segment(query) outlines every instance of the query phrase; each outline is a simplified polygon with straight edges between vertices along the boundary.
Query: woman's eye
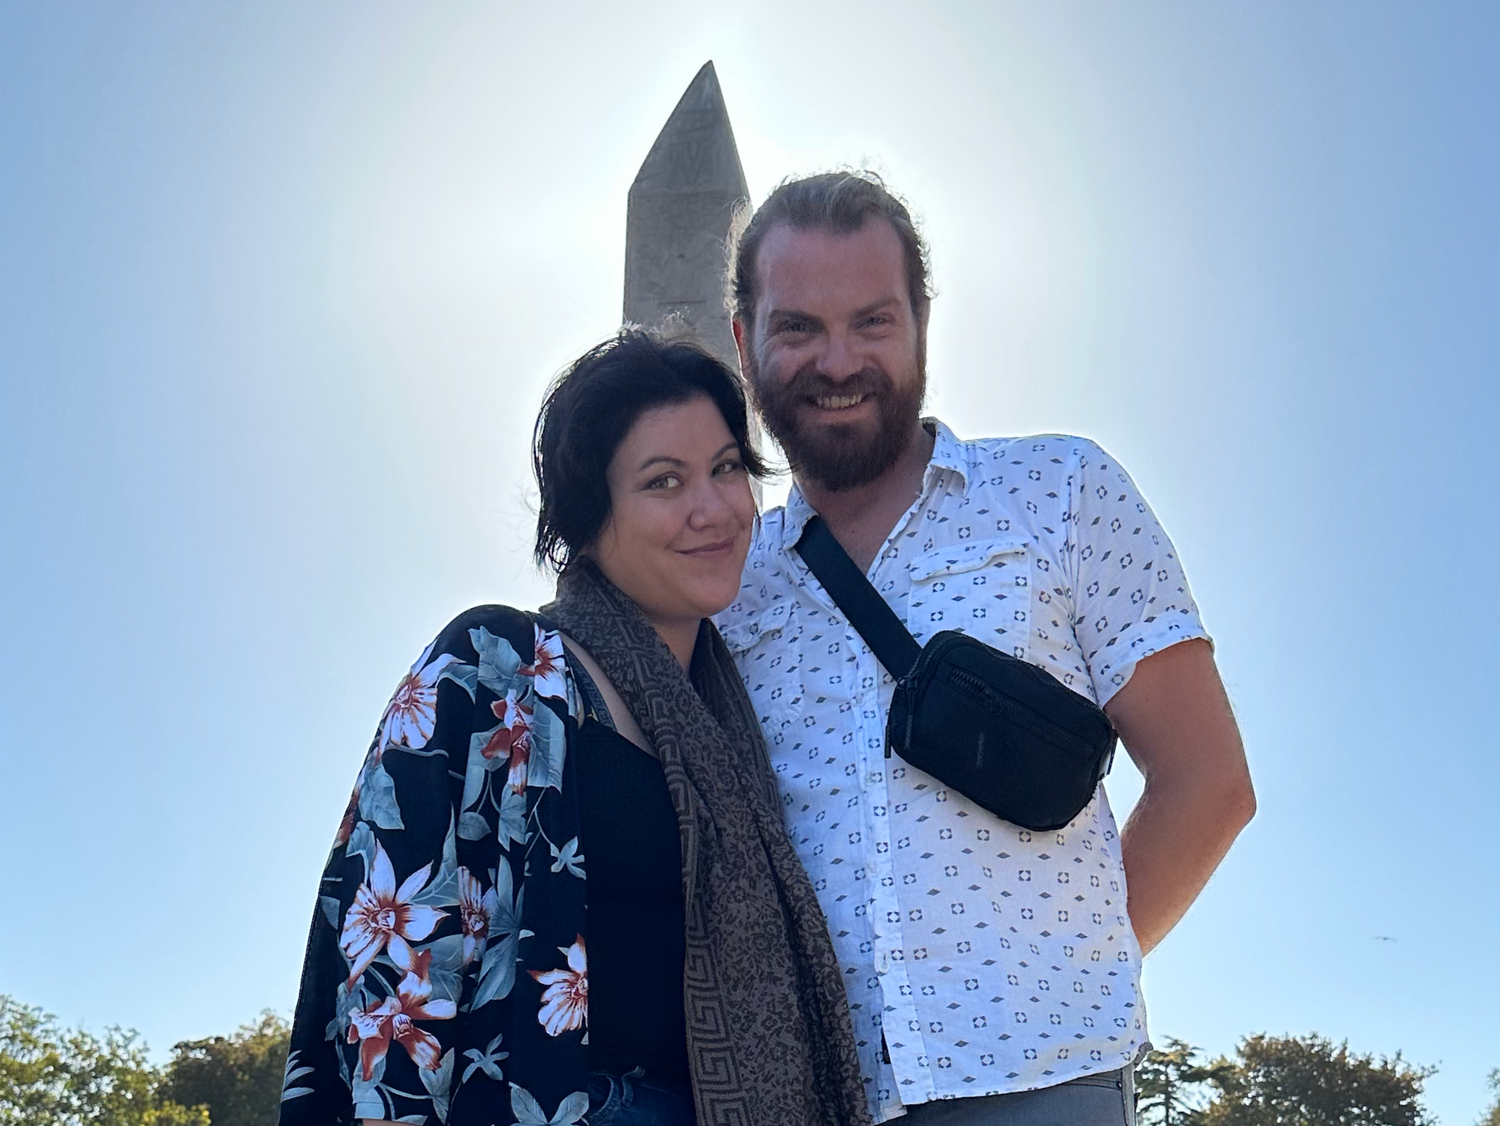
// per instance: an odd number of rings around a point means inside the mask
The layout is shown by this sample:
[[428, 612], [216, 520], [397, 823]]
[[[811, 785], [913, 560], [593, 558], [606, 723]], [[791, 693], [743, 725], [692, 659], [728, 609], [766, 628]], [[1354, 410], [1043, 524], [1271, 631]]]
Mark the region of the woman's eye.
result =
[[646, 484], [646, 489], [659, 491], [671, 489], [677, 487], [681, 483], [679, 478], [674, 474], [667, 474], [653, 479]]
[[714, 471], [716, 475], [728, 475], [744, 472], [745, 468], [742, 462], [737, 459], [729, 459], [715, 467]]

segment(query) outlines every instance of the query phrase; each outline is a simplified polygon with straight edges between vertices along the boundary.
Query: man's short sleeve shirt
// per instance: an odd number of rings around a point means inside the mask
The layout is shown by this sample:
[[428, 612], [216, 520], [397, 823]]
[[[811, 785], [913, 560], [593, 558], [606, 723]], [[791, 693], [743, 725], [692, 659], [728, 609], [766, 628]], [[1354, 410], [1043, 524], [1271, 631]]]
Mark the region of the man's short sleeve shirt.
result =
[[[1026, 1090], [1128, 1065], [1147, 1039], [1139, 986], [1140, 952], [1126, 916], [1126, 889], [1116, 825], [1103, 788], [1071, 824], [1058, 832], [1030, 832], [1003, 821], [922, 772], [884, 754], [884, 726], [894, 682], [792, 549], [812, 510], [795, 488], [785, 508], [766, 513], [749, 558], [739, 598], [718, 620], [765, 729], [791, 835], [819, 895], [841, 963], [873, 1115], [878, 1121], [902, 1114], [902, 1107], [936, 1099]], [[1173, 546], [1125, 471], [1088, 439], [1054, 435], [963, 442], [934, 420], [935, 445], [921, 494], [895, 529], [867, 575], [920, 641], [943, 629], [958, 629], [1037, 665], [1101, 706], [1125, 683], [1139, 660], [1178, 641], [1206, 636]]]

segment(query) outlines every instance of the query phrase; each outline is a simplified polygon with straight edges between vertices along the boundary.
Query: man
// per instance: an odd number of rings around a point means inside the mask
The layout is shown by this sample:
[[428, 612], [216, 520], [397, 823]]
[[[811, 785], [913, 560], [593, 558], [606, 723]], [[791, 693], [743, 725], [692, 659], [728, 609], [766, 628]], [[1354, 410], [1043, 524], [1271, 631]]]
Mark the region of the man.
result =
[[[1092, 441], [1060, 435], [961, 442], [939, 421], [921, 419], [930, 292], [925, 247], [905, 207], [870, 173], [837, 173], [784, 183], [738, 234], [730, 282], [740, 362], [766, 426], [788, 454], [796, 480], [787, 505], [764, 516], [739, 598], [720, 622], [763, 723], [782, 794], [788, 828], [819, 894], [843, 969], [872, 1114], [878, 1122], [909, 1112], [914, 1123], [1131, 1123], [1130, 1069], [1148, 1041], [1139, 988], [1140, 961], [1184, 914], [1255, 809], [1241, 742], [1200, 619], [1172, 545], [1126, 473]], [[1105, 709], [1146, 780], [1142, 798], [1120, 836], [1103, 791], [1061, 832], [1030, 832], [1002, 820], [883, 749], [893, 681], [792, 548], [815, 512], [919, 640], [954, 627], [1039, 666]]]

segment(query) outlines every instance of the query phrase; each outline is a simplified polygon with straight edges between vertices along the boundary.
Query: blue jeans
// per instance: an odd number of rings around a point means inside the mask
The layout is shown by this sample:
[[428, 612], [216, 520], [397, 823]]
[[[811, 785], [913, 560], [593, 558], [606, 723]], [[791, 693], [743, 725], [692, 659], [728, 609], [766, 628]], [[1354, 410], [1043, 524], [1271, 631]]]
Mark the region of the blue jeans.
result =
[[1092, 1074], [1051, 1087], [1007, 1094], [936, 1101], [912, 1106], [901, 1126], [1136, 1126], [1132, 1069], [1123, 1070]]
[[696, 1126], [693, 1100], [689, 1087], [674, 1083], [657, 1081], [647, 1077], [643, 1067], [619, 1076], [606, 1072], [592, 1072], [589, 1077], [589, 1111], [587, 1119], [590, 1126]]

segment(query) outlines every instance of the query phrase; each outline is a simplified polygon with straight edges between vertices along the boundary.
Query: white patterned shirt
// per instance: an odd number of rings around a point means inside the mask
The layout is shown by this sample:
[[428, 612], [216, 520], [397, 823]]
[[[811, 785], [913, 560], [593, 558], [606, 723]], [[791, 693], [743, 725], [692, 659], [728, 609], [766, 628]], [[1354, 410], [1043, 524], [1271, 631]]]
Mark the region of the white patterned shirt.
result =
[[[894, 682], [792, 549], [813, 509], [795, 487], [786, 505], [763, 516], [738, 599], [718, 620], [765, 729], [791, 835], [821, 900], [845, 980], [872, 1116], [881, 1122], [925, 1101], [1032, 1089], [1131, 1064], [1148, 1036], [1139, 985], [1141, 954], [1129, 922], [1116, 824], [1102, 788], [1075, 820], [1059, 832], [1030, 832], [1000, 819], [884, 750], [884, 726]], [[1180, 640], [1206, 636], [1173, 546], [1127, 474], [1091, 440], [1053, 435], [965, 442], [932, 420], [935, 444], [921, 494], [896, 526], [867, 574], [919, 641], [954, 627], [1046, 669], [1073, 690], [1102, 705], [1128, 680], [1137, 661]]]

